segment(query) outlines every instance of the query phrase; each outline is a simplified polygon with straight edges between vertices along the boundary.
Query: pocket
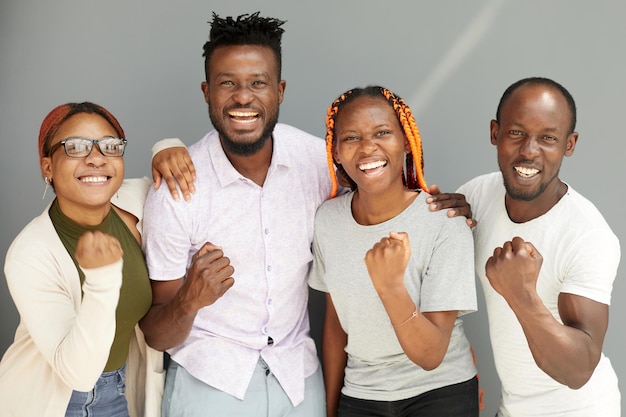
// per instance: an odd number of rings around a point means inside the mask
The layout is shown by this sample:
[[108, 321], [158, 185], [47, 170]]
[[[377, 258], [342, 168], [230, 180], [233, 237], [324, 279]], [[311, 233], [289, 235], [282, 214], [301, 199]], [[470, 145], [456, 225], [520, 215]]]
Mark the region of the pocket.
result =
[[123, 365], [117, 372], [117, 386], [118, 394], [121, 396], [125, 396], [126, 390], [126, 380], [125, 365]]

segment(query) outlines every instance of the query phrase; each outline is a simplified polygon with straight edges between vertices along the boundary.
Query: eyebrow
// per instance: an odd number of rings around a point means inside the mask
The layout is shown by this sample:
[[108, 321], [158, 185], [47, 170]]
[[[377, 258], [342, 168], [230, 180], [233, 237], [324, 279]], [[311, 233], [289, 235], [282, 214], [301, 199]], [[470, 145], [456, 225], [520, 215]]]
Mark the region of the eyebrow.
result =
[[265, 77], [270, 78], [270, 74], [266, 72], [260, 72], [249, 74], [240, 74], [232, 72], [221, 72], [221, 73], [214, 74], [216, 78], [223, 77], [240, 77], [242, 76], [255, 78], [253, 77]]
[[[513, 121], [509, 125], [509, 127], [517, 128], [518, 127], [522, 129], [526, 130], [526, 128], [522, 123]], [[559, 131], [558, 127], [550, 127], [542, 129], [542, 131], [547, 132], [557, 132]]]
[[[388, 129], [392, 129], [392, 127], [390, 124], [386, 123], [382, 123], [373, 127], [374, 130], [383, 128]], [[336, 133], [341, 135], [349, 133], [355, 133], [358, 131], [354, 129], [343, 129], [345, 130], [337, 131], [336, 132]]]

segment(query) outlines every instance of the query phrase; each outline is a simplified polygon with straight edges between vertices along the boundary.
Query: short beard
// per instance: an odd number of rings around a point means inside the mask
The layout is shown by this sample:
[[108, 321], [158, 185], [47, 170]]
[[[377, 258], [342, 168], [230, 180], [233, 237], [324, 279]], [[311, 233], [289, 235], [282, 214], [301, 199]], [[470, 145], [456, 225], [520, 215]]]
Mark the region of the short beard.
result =
[[272, 137], [273, 130], [278, 121], [278, 108], [275, 114], [271, 114], [260, 137], [254, 141], [249, 143], [240, 143], [233, 140], [227, 135], [223, 126], [218, 118], [214, 118], [209, 107], [209, 115], [212, 123], [215, 129], [218, 133], [224, 150], [230, 154], [242, 156], [250, 156], [255, 154], [261, 150], [268, 139]]
[[253, 142], [249, 143], [239, 143], [234, 141], [227, 135], [223, 132], [217, 129], [222, 144], [226, 152], [232, 154], [242, 156], [250, 156], [255, 154], [262, 149], [266, 142], [271, 137], [275, 124], [275, 123], [271, 126], [267, 126], [260, 138]]
[[511, 187], [507, 183], [504, 179], [504, 186], [506, 190], [507, 195], [514, 200], [523, 201], [527, 202], [532, 201], [543, 193], [547, 187], [547, 184], [541, 184], [539, 188], [536, 192], [530, 193], [525, 193], [519, 192]]
[[514, 200], [523, 201], [529, 202], [534, 200], [540, 196], [548, 187], [551, 182], [559, 176], [560, 169], [551, 180], [546, 183], [540, 184], [539, 188], [534, 192], [520, 192], [515, 189], [510, 187], [503, 174], [503, 181], [506, 192], [508, 196]]

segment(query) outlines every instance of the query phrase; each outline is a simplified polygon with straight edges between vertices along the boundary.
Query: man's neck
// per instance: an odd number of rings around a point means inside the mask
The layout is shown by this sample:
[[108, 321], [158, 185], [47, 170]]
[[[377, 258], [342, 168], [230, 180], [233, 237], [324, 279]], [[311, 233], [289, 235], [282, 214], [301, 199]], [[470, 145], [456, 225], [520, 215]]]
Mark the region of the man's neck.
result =
[[559, 180], [557, 187], [550, 191], [547, 188], [541, 195], [534, 199], [529, 201], [514, 199], [507, 193], [505, 196], [505, 206], [510, 220], [516, 223], [524, 223], [539, 217], [545, 214], [557, 204], [566, 193], [568, 188], [567, 185]]
[[273, 150], [273, 141], [271, 137], [270, 139], [265, 141], [264, 146], [252, 155], [241, 155], [230, 152], [224, 149], [225, 154], [235, 169], [245, 177], [262, 187], [265, 181], [271, 162]]

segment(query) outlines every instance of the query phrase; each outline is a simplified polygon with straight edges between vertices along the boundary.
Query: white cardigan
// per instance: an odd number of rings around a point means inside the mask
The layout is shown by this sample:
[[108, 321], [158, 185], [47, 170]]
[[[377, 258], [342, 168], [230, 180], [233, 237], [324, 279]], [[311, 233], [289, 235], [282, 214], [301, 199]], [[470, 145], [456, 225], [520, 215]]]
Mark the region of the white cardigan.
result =
[[[105, 366], [115, 332], [115, 311], [122, 279], [122, 262], [100, 268], [86, 269], [82, 297], [79, 277], [75, 264], [57, 235], [47, 210], [29, 223], [11, 244], [5, 260], [5, 274], [10, 292], [20, 314], [20, 320], [13, 343], [6, 352], [0, 363], [0, 416], [40, 416], [63, 417], [73, 390], [88, 391], [92, 389]], [[131, 417], [151, 417], [160, 416], [164, 376], [161, 353], [148, 347], [138, 326], [131, 341], [127, 366], [126, 393]], [[145, 177], [141, 179], [126, 180], [111, 203], [141, 219], [137, 227], [140, 232], [144, 200], [152, 181]]]

